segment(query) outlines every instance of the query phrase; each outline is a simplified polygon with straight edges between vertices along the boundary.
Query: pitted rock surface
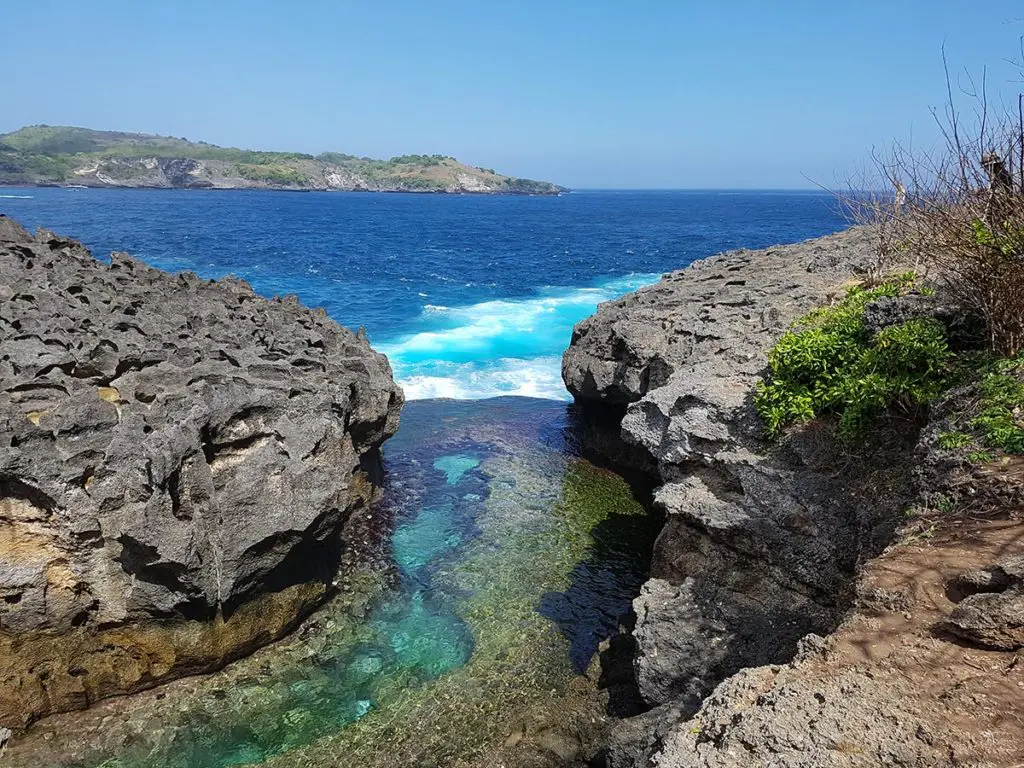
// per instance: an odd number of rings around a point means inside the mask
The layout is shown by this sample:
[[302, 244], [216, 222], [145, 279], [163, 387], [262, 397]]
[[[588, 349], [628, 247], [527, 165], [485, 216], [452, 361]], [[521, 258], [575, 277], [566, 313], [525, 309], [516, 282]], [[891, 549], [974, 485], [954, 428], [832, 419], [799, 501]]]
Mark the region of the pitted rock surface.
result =
[[385, 357], [373, 351], [363, 336], [341, 328], [322, 312], [305, 309], [294, 297], [266, 300], [237, 278], [209, 282], [191, 274], [169, 275], [119, 253], [99, 262], [79, 243], [42, 231], [33, 236], [9, 219], [0, 216], [0, 638], [137, 626], [147, 622], [225, 619], [248, 600], [301, 583], [331, 580], [344, 519], [371, 496], [378, 446], [396, 430], [403, 398]]
[[699, 407], [718, 427], [710, 439], [718, 442], [724, 427], [713, 412], [720, 407], [731, 408], [749, 392], [746, 385], [761, 374], [768, 348], [789, 324], [812, 307], [842, 293], [839, 283], [871, 264], [873, 241], [868, 231], [856, 229], [798, 244], [770, 248], [762, 251], [738, 250], [698, 261], [684, 269], [667, 274], [658, 283], [599, 306], [597, 312], [577, 325], [563, 360], [563, 378], [572, 395], [583, 401], [632, 404], [671, 383], [673, 392], [686, 381], [714, 386], [712, 391], [697, 389], [687, 407]]
[[[651, 580], [634, 603], [638, 654], [635, 664], [640, 692], [650, 705], [688, 714], [721, 680], [745, 667], [783, 662], [791, 658], [801, 636], [832, 630], [852, 600], [851, 585], [858, 563], [885, 543], [895, 525], [894, 514], [911, 489], [903, 483], [899, 460], [880, 455], [867, 462], [847, 456], [827, 430], [801, 429], [776, 446], [767, 444], [752, 401], [754, 387], [766, 371], [768, 351], [789, 325], [811, 309], [841, 297], [873, 261], [873, 243], [869, 230], [856, 229], [790, 246], [724, 253], [665, 276], [659, 283], [599, 306], [597, 313], [577, 325], [563, 360], [563, 379], [581, 407], [598, 421], [617, 414], [622, 446], [616, 451], [594, 443], [613, 463], [655, 466], [655, 506], [666, 512], [666, 522], [655, 546]], [[608, 760], [610, 765], [646, 765], [651, 751], [631, 749], [620, 737]], [[656, 744], [671, 720], [651, 717], [658, 733], [645, 738]], [[890, 488], [883, 504], [864, 490], [866, 486]], [[636, 461], [637, 451], [650, 459]]]
[[[745, 668], [722, 682], [689, 718], [670, 711], [648, 723], [659, 733], [655, 741], [634, 738], [617, 744], [619, 765], [651, 765], [661, 768], [742, 768], [762, 765], [783, 768], [872, 768], [876, 766], [1013, 768], [1024, 753], [1024, 724], [1017, 716], [1024, 677], [1016, 642], [1006, 633], [1021, 622], [1009, 611], [976, 599], [1003, 596], [1011, 600], [1023, 574], [1024, 557], [1003, 553], [1020, 550], [1020, 517], [985, 521], [950, 520], [929, 541], [898, 540], [879, 556], [865, 563], [858, 575], [858, 601], [836, 630], [826, 638], [810, 635], [798, 643], [795, 657], [787, 664]], [[967, 620], [966, 632], [950, 632], [950, 622]]]

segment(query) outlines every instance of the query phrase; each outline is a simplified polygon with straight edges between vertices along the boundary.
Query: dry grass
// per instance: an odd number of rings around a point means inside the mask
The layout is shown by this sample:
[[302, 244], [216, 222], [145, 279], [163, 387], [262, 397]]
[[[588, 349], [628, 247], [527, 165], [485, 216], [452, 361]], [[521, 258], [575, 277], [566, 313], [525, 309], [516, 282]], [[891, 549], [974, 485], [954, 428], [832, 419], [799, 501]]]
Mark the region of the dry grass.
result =
[[[948, 99], [944, 112], [933, 112], [944, 139], [935, 152], [919, 153], [897, 143], [886, 155], [875, 154], [870, 182], [859, 188], [885, 188], [881, 193], [851, 193], [844, 199], [855, 221], [873, 224], [878, 237], [876, 272], [881, 276], [895, 263], [912, 264], [942, 284], [949, 298], [985, 320], [990, 350], [1002, 356], [1016, 355], [1024, 346], [1024, 94], [1019, 95], [1013, 107], [991, 108], [983, 79], [979, 82], [967, 75], [959, 89], [954, 89], [947, 67], [946, 76]], [[964, 111], [959, 105], [966, 100], [970, 108]]]

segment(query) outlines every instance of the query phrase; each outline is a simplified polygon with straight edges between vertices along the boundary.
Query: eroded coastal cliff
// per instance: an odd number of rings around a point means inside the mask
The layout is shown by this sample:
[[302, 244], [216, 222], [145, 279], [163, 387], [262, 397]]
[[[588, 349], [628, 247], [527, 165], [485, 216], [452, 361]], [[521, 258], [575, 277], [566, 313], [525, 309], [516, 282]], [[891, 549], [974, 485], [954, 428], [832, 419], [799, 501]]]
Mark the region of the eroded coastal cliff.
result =
[[[871, 266], [874, 246], [870, 230], [855, 229], [791, 246], [721, 254], [664, 277], [660, 283], [606, 304], [577, 327], [563, 361], [563, 377], [590, 426], [589, 447], [615, 466], [646, 474], [657, 488], [653, 502], [666, 518], [655, 548], [650, 579], [635, 602], [636, 683], [650, 711], [619, 722], [596, 763], [609, 766], [853, 766], [1014, 765], [1024, 753], [1024, 731], [1013, 713], [1024, 685], [1014, 654], [1023, 642], [1017, 561], [1020, 490], [1013, 470], [988, 472], [970, 468], [941, 449], [936, 438], [946, 407], [938, 405], [927, 428], [897, 423], [882, 425], [869, 446], [857, 451], [837, 440], [834, 428], [820, 421], [791, 430], [778, 441], [769, 441], [753, 403], [755, 386], [765, 373], [768, 351], [791, 323], [811, 309], [837, 300]], [[938, 492], [959, 482], [961, 494], [996, 482], [1002, 501], [984, 517], [930, 516]], [[907, 310], [883, 304], [872, 313], [879, 327], [907, 320]], [[907, 518], [924, 509], [925, 524]]]
[[102, 697], [135, 691], [177, 677], [213, 669], [283, 635], [326, 597], [344, 554], [346, 520], [372, 498], [379, 473], [378, 447], [396, 429], [403, 398], [386, 359], [359, 336], [290, 298], [266, 300], [240, 280], [206, 281], [188, 273], [172, 277], [119, 253], [104, 264], [77, 242], [44, 231], [31, 235], [13, 221], [0, 215], [0, 617], [0, 726], [17, 729], [44, 715], [86, 706]]

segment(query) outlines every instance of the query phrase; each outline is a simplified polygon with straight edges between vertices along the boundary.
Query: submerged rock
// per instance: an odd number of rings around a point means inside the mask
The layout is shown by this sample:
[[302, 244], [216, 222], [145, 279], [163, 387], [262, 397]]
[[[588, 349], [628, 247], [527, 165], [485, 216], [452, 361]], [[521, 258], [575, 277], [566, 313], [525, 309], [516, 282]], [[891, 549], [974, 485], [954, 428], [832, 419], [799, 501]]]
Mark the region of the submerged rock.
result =
[[35, 237], [0, 215], [0, 574], [0, 725], [19, 728], [42, 714], [85, 706], [104, 696], [134, 691], [174, 677], [211, 669], [282, 635], [323, 598], [339, 561], [346, 518], [372, 496], [378, 468], [377, 448], [396, 430], [403, 398], [387, 362], [364, 340], [293, 298], [265, 300], [239, 279], [208, 281], [191, 274], [169, 275], [119, 253], [103, 264], [78, 243], [41, 230]]

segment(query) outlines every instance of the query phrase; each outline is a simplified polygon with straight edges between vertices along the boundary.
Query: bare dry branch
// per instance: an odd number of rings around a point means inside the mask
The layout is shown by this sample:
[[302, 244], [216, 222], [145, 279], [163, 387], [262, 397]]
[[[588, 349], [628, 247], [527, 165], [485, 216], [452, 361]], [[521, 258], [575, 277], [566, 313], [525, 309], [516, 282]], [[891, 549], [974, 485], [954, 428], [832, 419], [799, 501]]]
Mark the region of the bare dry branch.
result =
[[[992, 350], [1007, 356], [1024, 350], [1024, 93], [1013, 107], [994, 114], [987, 96], [987, 75], [983, 72], [980, 83], [967, 73], [961, 87], [955, 88], [943, 49], [947, 102], [942, 110], [932, 110], [944, 142], [938, 151], [918, 153], [897, 143], [885, 153], [873, 152], [874, 176], [842, 200], [855, 221], [873, 224], [877, 233], [877, 261], [869, 277], [878, 278], [891, 271], [895, 262], [913, 263], [928, 270], [943, 283], [949, 296], [985, 320]], [[973, 107], [973, 121], [965, 120], [956, 96], [957, 90]]]

